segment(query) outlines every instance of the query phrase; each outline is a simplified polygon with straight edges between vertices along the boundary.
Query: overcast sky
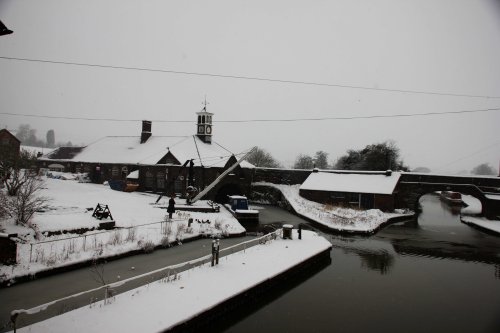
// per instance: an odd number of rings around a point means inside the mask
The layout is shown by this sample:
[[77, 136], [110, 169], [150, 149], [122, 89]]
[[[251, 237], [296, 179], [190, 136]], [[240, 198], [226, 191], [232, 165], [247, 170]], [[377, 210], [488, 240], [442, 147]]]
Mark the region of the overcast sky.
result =
[[[330, 160], [334, 161], [349, 149], [360, 149], [369, 144], [393, 139], [400, 149], [405, 163], [413, 167], [426, 166], [436, 172], [459, 172], [485, 162], [498, 169], [500, 158], [500, 111], [418, 117], [288, 122], [255, 122], [235, 123], [217, 122], [231, 120], [348, 117], [494, 109], [500, 107], [500, 2], [492, 0], [302, 0], [205, 1], [59, 0], [0, 0], [0, 18], [15, 34], [0, 37], [0, 57], [8, 57], [171, 71], [273, 79], [372, 88], [362, 89], [205, 76], [19, 61], [0, 58], [0, 112], [49, 116], [165, 120], [192, 120], [192, 123], [153, 123], [153, 135], [189, 135], [195, 133], [195, 112], [200, 111], [206, 94], [209, 111], [214, 113], [214, 140], [236, 153], [256, 145], [265, 149], [288, 167], [300, 153], [313, 155], [318, 150], [328, 151]], [[38, 136], [45, 139], [46, 130], [55, 129], [56, 140], [87, 144], [107, 135], [140, 135], [140, 122], [114, 122], [32, 118], [0, 114], [0, 127], [14, 130], [24, 122], [37, 129]], [[377, 90], [383, 89], [487, 96], [491, 98], [408, 93]]]

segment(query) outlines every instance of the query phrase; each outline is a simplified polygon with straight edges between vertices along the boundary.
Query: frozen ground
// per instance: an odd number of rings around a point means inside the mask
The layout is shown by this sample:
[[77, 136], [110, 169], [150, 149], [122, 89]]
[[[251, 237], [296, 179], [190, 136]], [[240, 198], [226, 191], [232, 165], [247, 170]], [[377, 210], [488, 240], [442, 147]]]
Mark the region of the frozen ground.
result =
[[174, 280], [167, 281], [161, 280], [116, 296], [107, 305], [102, 301], [20, 329], [19, 332], [156, 332], [168, 329], [214, 307], [218, 304], [253, 287], [330, 248], [331, 244], [325, 239], [312, 232], [304, 231], [302, 240], [298, 240], [295, 230], [293, 240], [277, 239], [222, 258], [218, 266], [212, 267], [209, 264], [184, 272]]
[[255, 185], [271, 186], [280, 190], [297, 213], [329, 228], [340, 231], [359, 232], [371, 232], [375, 230], [382, 224], [388, 221], [390, 218], [402, 216], [412, 216], [414, 212], [408, 212], [398, 211], [394, 213], [385, 213], [377, 209], [365, 210], [361, 210], [329, 206], [318, 203], [302, 198], [299, 194], [300, 185], [283, 185], [261, 182], [263, 183], [255, 183]]
[[[18, 233], [22, 243], [18, 243], [18, 264], [11, 266], [0, 265], [0, 281], [7, 280], [23, 275], [34, 274], [40, 271], [101, 257], [107, 257], [139, 249], [147, 251], [159, 245], [168, 246], [174, 243], [179, 243], [186, 239], [201, 236], [219, 236], [240, 234], [246, 231], [229, 212], [222, 207], [220, 213], [176, 212], [172, 221], [165, 222], [166, 209], [158, 208], [166, 205], [168, 198], [164, 198], [156, 205], [157, 195], [136, 192], [128, 193], [111, 190], [109, 186], [86, 183], [79, 183], [75, 180], [67, 180], [44, 178], [45, 184], [40, 194], [50, 199], [48, 209], [44, 212], [36, 213], [31, 220], [39, 231], [37, 240], [33, 229], [13, 225], [12, 219], [0, 221], [0, 227], [7, 233]], [[97, 203], [107, 204], [119, 229], [111, 231], [90, 231], [81, 235], [69, 234], [47, 237], [46, 232], [51, 231], [98, 227], [100, 221], [92, 217], [92, 213]], [[188, 218], [193, 218], [194, 223], [188, 228]], [[176, 199], [177, 205], [185, 204], [184, 200]], [[195, 205], [206, 205], [205, 201], [198, 201]], [[73, 179], [69, 174], [65, 178]]]

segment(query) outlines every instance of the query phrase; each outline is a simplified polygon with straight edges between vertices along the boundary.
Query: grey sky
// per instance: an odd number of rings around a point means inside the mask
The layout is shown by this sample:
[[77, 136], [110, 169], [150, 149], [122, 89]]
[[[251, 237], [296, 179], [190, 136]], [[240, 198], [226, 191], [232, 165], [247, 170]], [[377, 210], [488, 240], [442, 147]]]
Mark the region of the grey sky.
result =
[[[382, 88], [500, 97], [500, 4], [492, 0], [461, 0], [297, 1], [293, 0], [257, 1], [162, 1], [101, 0], [68, 1], [0, 0], [0, 18], [15, 34], [0, 37], [0, 56], [253, 77]], [[500, 107], [500, 98], [475, 98], [427, 95], [182, 75], [174, 74], [23, 62], [0, 59], [0, 112], [79, 117], [138, 119], [192, 120], [192, 124], [153, 123], [153, 135], [178, 135], [195, 134], [195, 114], [207, 94], [209, 112], [215, 112], [214, 140], [237, 152], [255, 145], [263, 147], [288, 166], [298, 154], [325, 150], [333, 161], [349, 149], [359, 149], [368, 144], [393, 139], [400, 148], [405, 162], [412, 167], [427, 166], [435, 171], [452, 172], [471, 169], [479, 163], [486, 162], [498, 169], [500, 154], [500, 111], [469, 114], [405, 118], [287, 123], [216, 123], [220, 120], [335, 117], [457, 111]], [[29, 123], [43, 139], [48, 129], [55, 129], [56, 140], [89, 143], [107, 135], [139, 135], [140, 123], [72, 121], [17, 117], [0, 114], [0, 126], [15, 129], [22, 123]]]

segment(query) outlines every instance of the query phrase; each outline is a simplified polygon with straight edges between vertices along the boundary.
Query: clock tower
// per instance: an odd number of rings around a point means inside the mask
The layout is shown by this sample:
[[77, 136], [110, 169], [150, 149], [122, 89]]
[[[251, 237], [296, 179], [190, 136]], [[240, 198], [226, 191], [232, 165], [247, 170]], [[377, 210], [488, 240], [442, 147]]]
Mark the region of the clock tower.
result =
[[197, 135], [203, 142], [211, 144], [212, 138], [212, 119], [213, 113], [207, 112], [206, 107], [207, 109], [207, 103], [205, 100], [204, 107], [201, 112], [197, 112]]

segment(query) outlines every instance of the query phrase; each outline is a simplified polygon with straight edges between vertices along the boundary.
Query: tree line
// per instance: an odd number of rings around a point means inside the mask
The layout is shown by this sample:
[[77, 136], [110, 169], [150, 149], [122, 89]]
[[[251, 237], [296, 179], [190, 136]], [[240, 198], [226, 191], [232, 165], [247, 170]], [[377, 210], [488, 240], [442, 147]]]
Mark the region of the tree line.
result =
[[64, 142], [57, 142], [56, 144], [55, 131], [52, 129], [48, 130], [45, 137], [45, 140], [38, 138], [36, 133], [36, 129], [31, 128], [30, 124], [21, 124], [15, 133], [15, 136], [20, 140], [22, 145], [28, 146], [48, 148], [53, 148], [61, 146], [72, 146], [72, 141]]
[[[428, 167], [418, 167], [411, 170], [409, 166], [405, 164], [401, 157], [400, 150], [394, 141], [386, 141], [381, 143], [370, 144], [363, 148], [358, 150], [350, 149], [343, 155], [339, 157], [333, 162], [329, 162], [329, 154], [321, 150], [311, 155], [307, 154], [299, 154], [296, 158], [292, 168], [297, 169], [310, 169], [317, 168], [319, 169], [377, 171], [393, 170], [398, 171], [409, 171], [425, 173], [432, 172]], [[254, 153], [247, 160], [257, 167], [279, 168], [284, 167], [271, 154], [262, 148], [258, 147]], [[469, 172], [474, 175], [498, 175], [497, 171], [486, 163], [482, 163]]]

